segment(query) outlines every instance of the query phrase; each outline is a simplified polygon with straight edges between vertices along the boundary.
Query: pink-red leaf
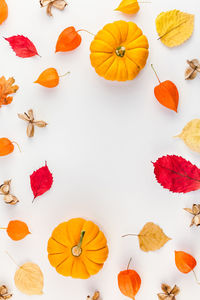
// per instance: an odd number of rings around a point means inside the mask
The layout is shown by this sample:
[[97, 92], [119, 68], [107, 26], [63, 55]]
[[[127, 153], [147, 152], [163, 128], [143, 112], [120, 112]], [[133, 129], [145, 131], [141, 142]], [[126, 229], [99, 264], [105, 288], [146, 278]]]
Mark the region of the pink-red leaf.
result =
[[5, 38], [6, 41], [8, 41], [13, 50], [16, 54], [18, 56], [24, 58], [33, 57], [31, 56], [39, 55], [36, 48], [32, 42], [26, 37], [25, 37], [22, 35], [15, 35], [17, 36], [8, 37], [10, 38]]
[[194, 165], [190, 162], [179, 156], [173, 155], [168, 155], [160, 158], [154, 163], [153, 162], [154, 168], [154, 173], [158, 182], [165, 188], [173, 192], [178, 193], [185, 193], [193, 191], [200, 189], [200, 170]]
[[53, 177], [51, 172], [50, 172], [48, 167], [46, 163], [45, 162], [45, 166], [42, 167], [36, 171], [34, 171], [30, 178], [31, 187], [34, 195], [34, 197], [33, 202], [34, 200], [34, 199], [43, 194], [50, 189], [53, 183]]

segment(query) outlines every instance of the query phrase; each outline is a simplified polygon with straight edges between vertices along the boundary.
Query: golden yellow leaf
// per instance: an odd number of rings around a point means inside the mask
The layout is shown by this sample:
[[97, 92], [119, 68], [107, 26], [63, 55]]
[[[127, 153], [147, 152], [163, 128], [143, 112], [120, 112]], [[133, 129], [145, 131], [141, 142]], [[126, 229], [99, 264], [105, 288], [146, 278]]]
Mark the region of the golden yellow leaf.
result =
[[164, 44], [169, 47], [173, 47], [181, 45], [183, 43], [190, 38], [193, 32], [194, 28], [194, 15], [182, 12], [178, 10], [173, 10], [166, 12], [162, 12], [156, 19], [156, 27], [159, 37], [159, 38], [162, 42]]
[[166, 236], [162, 229], [157, 225], [151, 222], [147, 222], [149, 223], [146, 223], [141, 231], [138, 236], [141, 250], [145, 251], [145, 252], [158, 250], [159, 249], [165, 245], [170, 239], [170, 238]]
[[118, 7], [114, 10], [120, 11], [127, 14], [135, 14], [139, 11], [140, 7], [137, 0], [122, 0]]
[[200, 119], [193, 119], [184, 127], [181, 133], [177, 137], [181, 138], [188, 147], [192, 150], [200, 153]]
[[30, 262], [23, 264], [17, 271], [16, 271], [14, 279], [16, 287], [23, 293], [29, 295], [39, 295], [43, 294], [43, 285], [44, 283], [43, 274], [41, 270], [38, 265]]

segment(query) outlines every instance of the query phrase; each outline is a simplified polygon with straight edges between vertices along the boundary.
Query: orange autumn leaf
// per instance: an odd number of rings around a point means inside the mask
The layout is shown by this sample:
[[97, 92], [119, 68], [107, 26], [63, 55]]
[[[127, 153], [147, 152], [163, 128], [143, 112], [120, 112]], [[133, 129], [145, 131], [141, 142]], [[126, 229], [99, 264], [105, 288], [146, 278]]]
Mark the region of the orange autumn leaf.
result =
[[0, 24], [1, 24], [7, 19], [8, 15], [8, 8], [7, 4], [5, 0], [0, 0]]
[[13, 144], [9, 139], [5, 138], [0, 138], [0, 156], [4, 156], [9, 154], [13, 152], [14, 150], [14, 146]]
[[34, 83], [37, 83], [45, 87], [51, 88], [55, 87], [59, 84], [59, 80], [61, 76], [62, 77], [70, 73], [71, 72], [67, 72], [66, 74], [59, 76], [57, 70], [54, 68], [48, 68], [41, 73], [38, 78]]
[[168, 108], [177, 112], [178, 105], [179, 101], [179, 95], [178, 90], [176, 86], [172, 81], [168, 80], [161, 82], [154, 68], [153, 67], [153, 65], [151, 65], [153, 69], [159, 82], [159, 85], [155, 87], [154, 92], [156, 98], [160, 103], [161, 104], [167, 108]]
[[190, 272], [195, 268], [197, 263], [194, 257], [191, 255], [183, 251], [175, 251], [175, 263], [179, 271], [186, 274]]
[[7, 228], [7, 233], [10, 238], [15, 241], [18, 241], [25, 238], [30, 232], [26, 223], [22, 222], [23, 221], [13, 220], [15, 221], [10, 221]]
[[13, 99], [13, 97], [7, 95], [9, 95], [15, 93], [18, 89], [19, 87], [17, 85], [13, 85], [15, 81], [16, 80], [12, 77], [7, 80], [6, 80], [4, 76], [3, 75], [0, 79], [0, 108], [2, 104], [3, 105], [7, 105], [11, 103]]
[[67, 52], [76, 49], [81, 43], [82, 38], [81, 37], [78, 32], [78, 31], [74, 30], [76, 29], [72, 26], [63, 30], [59, 36], [57, 42], [56, 47], [56, 51], [54, 52]]
[[135, 299], [135, 297], [139, 290], [141, 285], [141, 279], [138, 273], [134, 270], [129, 269], [129, 266], [131, 261], [130, 259], [128, 266], [126, 270], [122, 271], [118, 274], [118, 285], [120, 290], [122, 294], [132, 299]]
[[41, 73], [38, 78], [35, 82], [45, 87], [51, 88], [56, 87], [59, 83], [59, 76], [56, 69], [54, 68], [48, 68]]

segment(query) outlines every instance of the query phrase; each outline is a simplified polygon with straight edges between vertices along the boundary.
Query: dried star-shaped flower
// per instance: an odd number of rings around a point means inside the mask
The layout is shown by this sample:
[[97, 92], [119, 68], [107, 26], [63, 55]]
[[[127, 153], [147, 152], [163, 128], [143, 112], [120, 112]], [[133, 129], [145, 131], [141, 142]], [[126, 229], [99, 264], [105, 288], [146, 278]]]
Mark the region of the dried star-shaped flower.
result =
[[194, 216], [193, 218], [190, 226], [197, 225], [195, 226], [199, 226], [200, 224], [200, 205], [198, 204], [193, 204], [192, 209], [188, 208], [184, 208], [184, 210], [188, 212]]
[[64, 0], [40, 0], [40, 3], [41, 7], [47, 7], [47, 15], [52, 16], [53, 16], [51, 11], [52, 9], [52, 7], [54, 7], [60, 10], [64, 10], [64, 9], [67, 5], [66, 1]]
[[33, 137], [34, 135], [34, 128], [35, 126], [40, 127], [46, 127], [47, 123], [43, 121], [35, 121], [33, 111], [31, 108], [30, 111], [29, 109], [27, 114], [26, 112], [23, 114], [18, 114], [18, 117], [23, 120], [28, 122], [27, 131], [27, 136], [29, 137]]
[[9, 294], [8, 291], [7, 287], [5, 285], [1, 285], [3, 286], [0, 286], [0, 300], [10, 299], [12, 296], [12, 294]]
[[94, 297], [87, 296], [87, 300], [100, 300], [100, 293], [97, 291], [96, 291], [93, 296]]
[[159, 300], [176, 300], [176, 297], [175, 296], [179, 294], [180, 290], [178, 286], [175, 285], [172, 289], [169, 285], [165, 284], [163, 284], [162, 283], [161, 288], [163, 292], [164, 293], [159, 293], [158, 296]]
[[11, 180], [6, 180], [8, 181], [3, 181], [5, 182], [1, 185], [0, 186], [0, 195], [4, 195], [4, 202], [8, 204], [13, 205], [17, 204], [19, 201], [14, 195], [10, 194], [10, 188]]
[[186, 70], [185, 73], [185, 79], [188, 80], [192, 80], [196, 78], [198, 71], [200, 74], [200, 64], [198, 60], [196, 59], [194, 59], [190, 61], [188, 59], [187, 62], [189, 66]]

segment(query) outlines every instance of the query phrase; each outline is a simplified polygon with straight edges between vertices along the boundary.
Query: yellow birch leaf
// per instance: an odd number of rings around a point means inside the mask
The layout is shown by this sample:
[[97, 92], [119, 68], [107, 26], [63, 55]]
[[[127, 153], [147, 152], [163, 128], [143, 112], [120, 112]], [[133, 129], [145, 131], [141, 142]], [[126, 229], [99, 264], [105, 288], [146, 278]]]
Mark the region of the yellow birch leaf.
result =
[[156, 27], [159, 37], [159, 38], [162, 42], [164, 44], [169, 47], [173, 47], [181, 45], [183, 43], [190, 38], [193, 32], [194, 28], [194, 15], [182, 12], [178, 10], [173, 10], [166, 12], [162, 12], [156, 19]]
[[29, 295], [42, 295], [43, 293], [43, 285], [44, 283], [43, 274], [41, 270], [38, 265], [30, 262], [28, 262], [19, 267], [20, 268], [16, 271], [14, 279], [16, 287], [23, 293]]
[[141, 231], [138, 236], [141, 250], [145, 251], [145, 252], [158, 250], [159, 249], [165, 245], [170, 239], [170, 238], [166, 236], [162, 229], [157, 225], [151, 222], [147, 222], [149, 223], [146, 223]]
[[200, 119], [193, 119], [184, 127], [181, 133], [177, 137], [181, 138], [188, 147], [192, 150], [200, 153]]
[[140, 7], [137, 0], [122, 0], [118, 7], [114, 10], [120, 11], [127, 14], [135, 14], [139, 11]]

